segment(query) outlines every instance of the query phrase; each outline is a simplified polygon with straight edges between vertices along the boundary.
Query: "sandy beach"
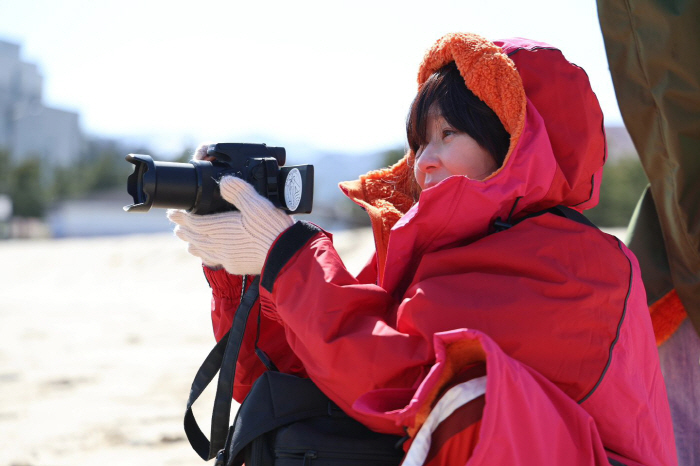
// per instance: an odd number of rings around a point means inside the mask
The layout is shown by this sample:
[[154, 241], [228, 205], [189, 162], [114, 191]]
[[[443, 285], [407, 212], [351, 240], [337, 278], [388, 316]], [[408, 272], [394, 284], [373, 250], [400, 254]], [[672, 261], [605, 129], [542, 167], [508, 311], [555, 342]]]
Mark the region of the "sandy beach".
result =
[[[209, 316], [210, 292], [197, 258], [187, 254], [184, 244], [170, 233], [99, 238], [0, 242], [0, 466], [112, 465], [205, 465], [191, 448], [184, 435], [182, 420], [192, 378], [214, 343]], [[334, 241], [348, 267], [355, 272], [365, 263], [373, 246], [369, 230], [336, 233]], [[213, 389], [195, 404], [195, 415], [207, 434], [213, 393]]]

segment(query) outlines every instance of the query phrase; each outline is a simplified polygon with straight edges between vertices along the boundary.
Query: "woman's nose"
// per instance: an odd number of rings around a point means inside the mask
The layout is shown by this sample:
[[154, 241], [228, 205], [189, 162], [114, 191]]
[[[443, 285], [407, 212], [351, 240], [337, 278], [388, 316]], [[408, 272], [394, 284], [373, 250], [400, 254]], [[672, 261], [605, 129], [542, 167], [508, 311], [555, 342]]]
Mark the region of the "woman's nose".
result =
[[417, 168], [422, 172], [426, 173], [435, 168], [439, 165], [439, 159], [434, 149], [428, 144], [419, 152], [419, 156], [416, 163]]

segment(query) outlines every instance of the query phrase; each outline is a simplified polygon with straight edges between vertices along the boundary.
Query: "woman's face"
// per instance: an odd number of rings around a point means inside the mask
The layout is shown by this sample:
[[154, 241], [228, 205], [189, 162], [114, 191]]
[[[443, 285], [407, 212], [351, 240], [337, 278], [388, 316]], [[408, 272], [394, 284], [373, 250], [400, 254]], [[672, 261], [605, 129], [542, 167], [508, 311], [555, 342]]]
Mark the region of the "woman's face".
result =
[[453, 175], [463, 175], [471, 179], [482, 180], [489, 176], [498, 168], [492, 156], [467, 134], [456, 130], [438, 113], [431, 111], [427, 120], [427, 142], [417, 150], [414, 171], [417, 182], [422, 189], [426, 189]]

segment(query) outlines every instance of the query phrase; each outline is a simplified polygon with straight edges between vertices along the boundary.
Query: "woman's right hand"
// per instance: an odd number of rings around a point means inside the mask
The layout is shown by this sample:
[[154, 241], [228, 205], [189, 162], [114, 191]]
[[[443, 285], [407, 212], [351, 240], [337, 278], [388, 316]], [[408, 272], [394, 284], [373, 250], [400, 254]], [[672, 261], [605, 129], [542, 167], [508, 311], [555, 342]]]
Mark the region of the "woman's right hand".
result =
[[203, 160], [212, 162], [216, 160], [216, 158], [207, 154], [207, 150], [212, 143], [201, 143], [193, 155], [191, 160]]
[[268, 252], [277, 237], [294, 223], [294, 219], [257, 192], [254, 187], [242, 179], [232, 176], [224, 176], [220, 182], [220, 193], [224, 200], [237, 207], [237, 211], [229, 211], [206, 215], [192, 214], [184, 210], [168, 210], [167, 216], [176, 226], [173, 233], [188, 244], [188, 252], [202, 259], [203, 264], [211, 268], [223, 267], [232, 275], [260, 275]]

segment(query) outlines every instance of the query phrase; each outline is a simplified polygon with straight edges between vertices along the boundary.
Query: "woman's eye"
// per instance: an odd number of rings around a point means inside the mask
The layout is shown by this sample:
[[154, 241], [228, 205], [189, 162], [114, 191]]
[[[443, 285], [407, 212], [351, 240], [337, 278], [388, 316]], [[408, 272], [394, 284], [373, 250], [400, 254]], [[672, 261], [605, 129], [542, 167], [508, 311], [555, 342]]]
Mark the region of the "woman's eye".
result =
[[444, 131], [443, 129], [442, 135], [443, 139], [448, 137], [456, 133], [456, 131], [451, 129], [445, 129]]

